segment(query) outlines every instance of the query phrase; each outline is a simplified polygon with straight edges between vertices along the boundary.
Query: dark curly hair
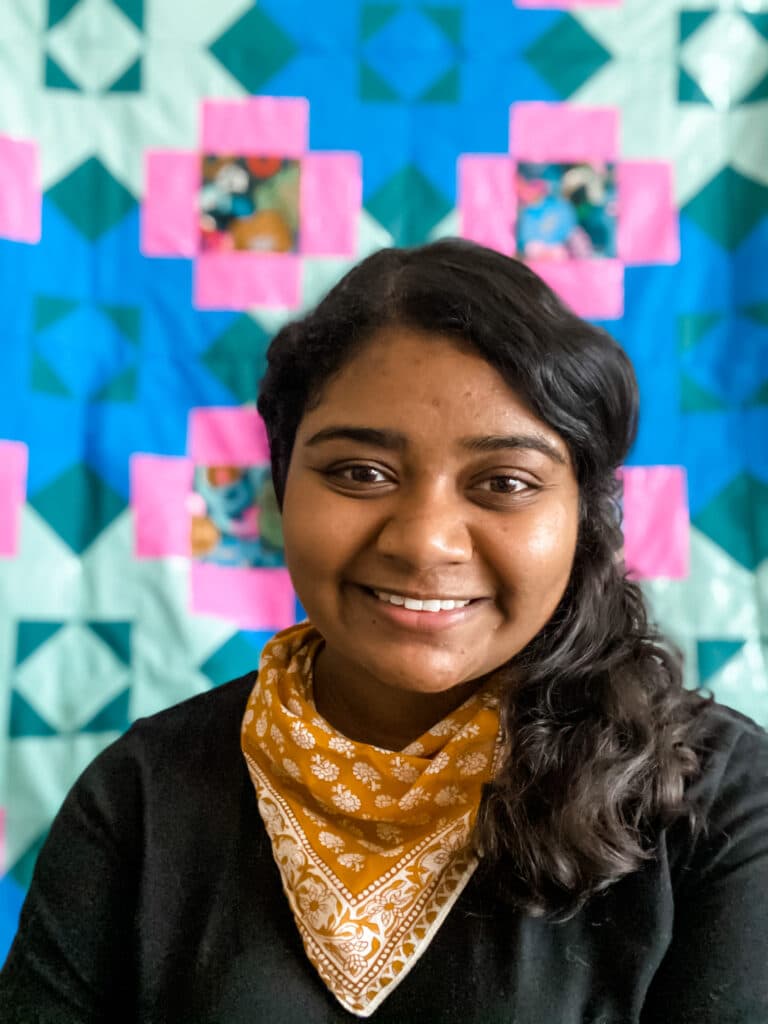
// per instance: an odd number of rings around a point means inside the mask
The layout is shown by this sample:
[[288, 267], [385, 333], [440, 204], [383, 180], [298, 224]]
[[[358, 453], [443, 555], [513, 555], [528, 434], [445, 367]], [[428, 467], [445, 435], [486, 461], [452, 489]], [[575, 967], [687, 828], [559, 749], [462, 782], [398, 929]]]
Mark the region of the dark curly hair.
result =
[[472, 345], [566, 442], [575, 468], [580, 498], [579, 536], [569, 584], [557, 610], [547, 624], [505, 668], [509, 684], [502, 690], [503, 754], [495, 780], [486, 788], [473, 838], [485, 866], [494, 866], [507, 898], [529, 914], [562, 921], [574, 915], [590, 898], [655, 856], [655, 831], [683, 817], [692, 830], [703, 824], [686, 791], [701, 767], [696, 745], [700, 712], [714, 699], [683, 687], [680, 659], [651, 625], [639, 586], [627, 578], [623, 562], [617, 470], [635, 439], [639, 394], [629, 358], [607, 332], [580, 319], [523, 263], [461, 239], [445, 239], [420, 248], [380, 250], [352, 269], [310, 313], [280, 329], [270, 347], [258, 404], [269, 437], [275, 492], [281, 505], [296, 430], [306, 410], [319, 400], [323, 386], [381, 326], [398, 324], [458, 338]]

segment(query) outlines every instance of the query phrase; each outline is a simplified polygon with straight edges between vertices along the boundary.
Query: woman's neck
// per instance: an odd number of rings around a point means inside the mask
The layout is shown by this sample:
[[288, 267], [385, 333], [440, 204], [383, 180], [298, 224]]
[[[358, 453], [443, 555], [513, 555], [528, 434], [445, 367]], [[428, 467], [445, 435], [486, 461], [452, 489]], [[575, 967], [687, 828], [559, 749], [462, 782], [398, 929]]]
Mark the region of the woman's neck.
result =
[[383, 684], [362, 670], [337, 664], [326, 648], [322, 646], [315, 660], [313, 671], [313, 698], [319, 714], [343, 735], [355, 741], [389, 750], [402, 750], [467, 700], [480, 684], [481, 680], [473, 680], [439, 693], [414, 693]]

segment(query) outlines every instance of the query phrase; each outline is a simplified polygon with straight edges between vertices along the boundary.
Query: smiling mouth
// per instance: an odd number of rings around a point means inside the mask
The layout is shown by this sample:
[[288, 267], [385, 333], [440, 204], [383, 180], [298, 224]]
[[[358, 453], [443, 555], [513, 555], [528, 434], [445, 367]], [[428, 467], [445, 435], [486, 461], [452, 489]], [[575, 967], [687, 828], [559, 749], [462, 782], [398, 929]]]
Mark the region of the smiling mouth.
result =
[[372, 589], [371, 593], [380, 601], [386, 604], [402, 607], [410, 611], [423, 611], [433, 613], [451, 611], [468, 606], [471, 599], [443, 599], [439, 598], [419, 599]]

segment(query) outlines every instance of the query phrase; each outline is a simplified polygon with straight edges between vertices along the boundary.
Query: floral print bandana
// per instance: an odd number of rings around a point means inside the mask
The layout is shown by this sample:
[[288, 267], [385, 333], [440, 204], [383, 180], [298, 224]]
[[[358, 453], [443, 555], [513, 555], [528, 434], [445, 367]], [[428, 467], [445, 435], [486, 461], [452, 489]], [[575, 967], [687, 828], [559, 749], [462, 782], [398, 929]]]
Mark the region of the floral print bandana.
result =
[[403, 750], [396, 753], [350, 740], [337, 732], [316, 712], [312, 695], [312, 665], [323, 638], [309, 623], [303, 623], [278, 633], [263, 649], [258, 678], [249, 699], [242, 726], [242, 747], [285, 892], [309, 958], [330, 991], [347, 1010], [360, 1017], [369, 1017], [416, 963], [467, 884], [478, 862], [468, 843], [478, 811], [483, 785], [492, 778], [498, 749], [499, 719], [496, 697], [482, 690]]

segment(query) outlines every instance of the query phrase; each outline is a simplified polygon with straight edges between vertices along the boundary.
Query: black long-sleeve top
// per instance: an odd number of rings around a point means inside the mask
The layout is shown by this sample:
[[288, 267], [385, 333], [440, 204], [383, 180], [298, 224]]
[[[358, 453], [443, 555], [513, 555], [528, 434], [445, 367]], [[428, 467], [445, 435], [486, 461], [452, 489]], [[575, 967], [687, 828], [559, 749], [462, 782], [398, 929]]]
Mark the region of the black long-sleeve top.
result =
[[[241, 719], [255, 676], [249, 675], [138, 723], [93, 762], [69, 793], [40, 854], [16, 939], [0, 978], [0, 1021], [10, 1024], [121, 1024], [328, 1024], [356, 1019], [331, 997], [306, 957], [283, 891], [238, 742]], [[697, 801], [706, 810], [707, 828], [693, 837], [683, 819], [660, 833], [658, 857], [596, 897], [571, 920], [560, 925], [529, 917], [498, 900], [493, 873], [476, 873], [421, 959], [370, 1019], [375, 1024], [473, 1024], [768, 1024], [768, 734], [749, 719], [716, 703], [706, 710], [708, 735], [702, 776], [694, 783]]]

